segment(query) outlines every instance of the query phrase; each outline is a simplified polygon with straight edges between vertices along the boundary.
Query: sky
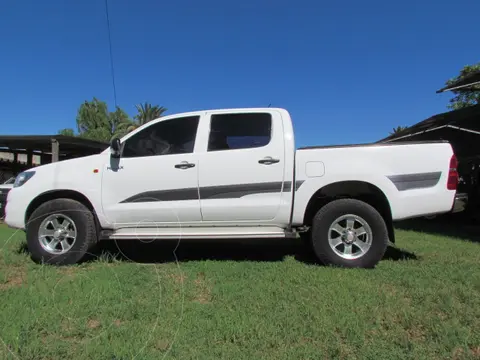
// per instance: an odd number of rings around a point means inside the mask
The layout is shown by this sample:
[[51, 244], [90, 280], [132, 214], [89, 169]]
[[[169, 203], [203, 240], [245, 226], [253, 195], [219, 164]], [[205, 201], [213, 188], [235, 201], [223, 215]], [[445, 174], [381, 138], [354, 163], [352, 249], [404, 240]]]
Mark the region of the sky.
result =
[[[288, 110], [293, 119], [297, 146], [363, 143], [380, 140], [398, 125], [410, 125], [446, 110], [451, 94], [435, 94], [439, 89], [465, 65], [480, 62], [478, 15], [480, 11], [480, 0], [418, 0], [388, 1], [383, 0], [291, 1], [276, 0], [210, 1], [109, 0], [109, 10], [117, 104], [131, 115], [135, 115], [135, 104], [147, 101], [168, 108], [167, 114], [206, 109], [241, 107], [280, 107]], [[76, 126], [75, 117], [81, 103], [94, 97], [106, 101], [112, 111], [115, 105], [110, 64], [108, 35], [104, 0], [0, 0], [0, 134], [55, 134], [59, 129]]]

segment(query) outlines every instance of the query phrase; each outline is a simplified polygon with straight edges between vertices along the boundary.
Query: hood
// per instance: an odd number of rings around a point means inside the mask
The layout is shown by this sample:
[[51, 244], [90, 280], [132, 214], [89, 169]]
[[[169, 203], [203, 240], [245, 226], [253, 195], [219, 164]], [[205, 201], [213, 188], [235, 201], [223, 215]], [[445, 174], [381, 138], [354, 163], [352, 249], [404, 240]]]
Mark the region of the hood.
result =
[[83, 167], [91, 165], [92, 167], [100, 165], [100, 161], [105, 158], [105, 154], [101, 153], [77, 158], [62, 160], [57, 162], [49, 163], [41, 165], [31, 168], [25, 171], [45, 172], [46, 171], [50, 172], [55, 171], [61, 171], [64, 169], [74, 169], [78, 167]]

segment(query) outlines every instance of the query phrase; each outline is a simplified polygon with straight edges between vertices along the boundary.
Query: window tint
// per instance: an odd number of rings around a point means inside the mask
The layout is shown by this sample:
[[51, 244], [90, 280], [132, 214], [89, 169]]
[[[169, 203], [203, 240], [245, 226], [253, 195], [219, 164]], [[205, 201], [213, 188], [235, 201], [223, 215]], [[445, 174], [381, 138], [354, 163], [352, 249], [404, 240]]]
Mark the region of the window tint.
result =
[[267, 113], [241, 113], [237, 114], [223, 114], [213, 115], [211, 119], [210, 134], [209, 138], [208, 151], [215, 151], [233, 149], [237, 149], [261, 147], [266, 145], [270, 142], [271, 136], [271, 115]]
[[126, 140], [121, 157], [138, 157], [187, 153], [192, 153], [194, 148], [195, 141], [199, 118], [198, 116], [193, 116], [161, 121], [148, 127]]

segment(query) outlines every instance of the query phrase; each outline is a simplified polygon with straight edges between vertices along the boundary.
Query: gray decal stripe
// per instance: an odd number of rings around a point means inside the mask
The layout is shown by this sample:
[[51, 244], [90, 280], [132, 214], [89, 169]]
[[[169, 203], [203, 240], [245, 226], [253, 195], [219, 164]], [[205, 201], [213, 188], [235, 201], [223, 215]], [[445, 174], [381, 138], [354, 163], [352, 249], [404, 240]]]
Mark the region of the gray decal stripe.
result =
[[388, 177], [393, 183], [399, 191], [412, 190], [412, 189], [427, 188], [432, 187], [436, 185], [440, 179], [442, 172], [431, 172], [427, 173], [422, 173], [399, 175], [393, 175]]
[[[293, 184], [289, 181], [285, 181], [283, 191], [286, 192], [290, 192], [291, 190], [291, 184]], [[297, 191], [304, 182], [304, 180], [299, 180], [295, 181], [295, 191]]]
[[282, 188], [282, 182], [270, 182], [268, 183], [262, 183], [246, 184], [232, 185], [218, 186], [206, 187], [200, 188], [200, 199], [216, 199], [239, 198], [244, 196], [253, 194], [264, 193], [281, 192]]
[[286, 192], [291, 192], [291, 191], [292, 185], [291, 187], [292, 182], [290, 181], [286, 181], [284, 182], [283, 191]]
[[[200, 188], [200, 199], [217, 199], [240, 198], [247, 195], [263, 193], [270, 193], [281, 192], [282, 188], [282, 182], [271, 182], [267, 183], [261, 183], [219, 186], [206, 187]], [[171, 201], [192, 200], [199, 200], [197, 188], [187, 188], [185, 189], [163, 190], [140, 193], [121, 201], [121, 203], [140, 202]], [[292, 181], [285, 181], [283, 184], [283, 192], [290, 192], [292, 187]], [[295, 185], [296, 191], [304, 181], [296, 181]]]
[[187, 188], [185, 189], [178, 189], [168, 190], [152, 191], [140, 193], [121, 201], [121, 203], [142, 202], [170, 201], [193, 200], [198, 200], [198, 188]]
[[304, 182], [304, 180], [297, 180], [295, 183], [295, 191], [299, 191], [298, 190]]

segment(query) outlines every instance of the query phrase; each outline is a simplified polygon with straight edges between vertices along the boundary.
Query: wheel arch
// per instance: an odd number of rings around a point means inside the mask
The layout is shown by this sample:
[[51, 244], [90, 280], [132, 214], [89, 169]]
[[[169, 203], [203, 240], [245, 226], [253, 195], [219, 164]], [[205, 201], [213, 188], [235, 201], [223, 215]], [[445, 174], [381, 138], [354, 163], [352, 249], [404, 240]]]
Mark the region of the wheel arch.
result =
[[315, 192], [307, 203], [306, 209], [304, 215], [303, 224], [307, 226], [311, 226], [313, 218], [320, 208], [332, 201], [337, 199], [348, 198], [356, 199], [367, 203], [375, 208], [381, 214], [387, 226], [389, 239], [393, 244], [395, 241], [395, 235], [393, 225], [391, 207], [387, 197], [381, 189], [371, 183], [363, 181], [341, 181], [326, 185]]
[[68, 199], [75, 200], [81, 203], [85, 206], [91, 211], [94, 216], [97, 227], [99, 229], [99, 222], [97, 214], [93, 205], [91, 201], [83, 194], [77, 191], [73, 190], [61, 189], [56, 190], [52, 190], [42, 193], [33, 199], [28, 206], [25, 215], [25, 224], [28, 224], [31, 216], [36, 209], [42, 204], [48, 201], [59, 199]]

